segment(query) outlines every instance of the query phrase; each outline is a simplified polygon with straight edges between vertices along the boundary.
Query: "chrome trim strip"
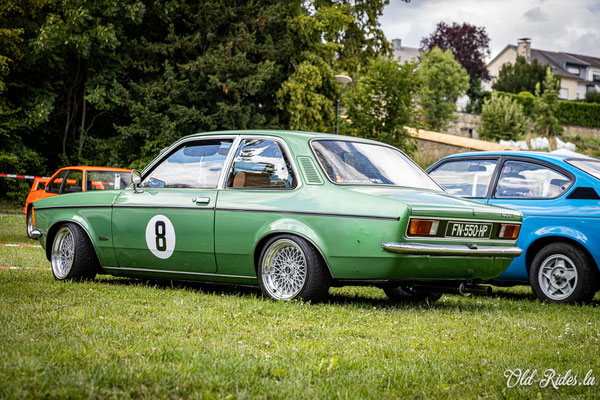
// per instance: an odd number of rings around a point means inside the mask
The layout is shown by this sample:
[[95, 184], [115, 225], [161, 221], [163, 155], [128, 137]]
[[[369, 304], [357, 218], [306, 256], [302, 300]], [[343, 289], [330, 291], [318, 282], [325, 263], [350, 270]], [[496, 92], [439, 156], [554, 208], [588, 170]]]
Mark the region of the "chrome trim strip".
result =
[[421, 255], [444, 256], [461, 256], [513, 258], [519, 256], [523, 253], [522, 249], [515, 247], [493, 246], [483, 246], [471, 245], [471, 247], [464, 245], [447, 245], [435, 244], [413, 243], [385, 242], [381, 244], [383, 249], [395, 253]]
[[305, 215], [326, 216], [336, 217], [353, 218], [372, 219], [385, 220], [389, 220], [398, 221], [401, 217], [376, 216], [353, 214], [326, 213], [320, 212], [299, 211], [279, 210], [253, 209], [233, 208], [225, 208], [217, 207], [216, 211], [248, 212], [270, 213], [283, 214]]
[[121, 271], [136, 271], [143, 272], [162, 273], [173, 274], [190, 275], [207, 276], [229, 278], [257, 279], [257, 276], [250, 276], [230, 275], [211, 273], [188, 272], [184, 271], [160, 270], [154, 269], [132, 268], [103, 267], [103, 269]]
[[36, 211], [40, 210], [57, 209], [69, 209], [76, 208], [74, 209], [89, 208], [110, 208], [113, 206], [111, 205], [66, 205], [62, 206], [46, 206], [48, 207], [40, 206], [36, 206], [35, 209]]
[[215, 208], [212, 206], [204, 206], [206, 207], [198, 206], [182, 207], [172, 206], [150, 205], [125, 205], [127, 204], [121, 205], [116, 204], [111, 207], [117, 208], [121, 208], [156, 209], [165, 209], [198, 210], [212, 210]]

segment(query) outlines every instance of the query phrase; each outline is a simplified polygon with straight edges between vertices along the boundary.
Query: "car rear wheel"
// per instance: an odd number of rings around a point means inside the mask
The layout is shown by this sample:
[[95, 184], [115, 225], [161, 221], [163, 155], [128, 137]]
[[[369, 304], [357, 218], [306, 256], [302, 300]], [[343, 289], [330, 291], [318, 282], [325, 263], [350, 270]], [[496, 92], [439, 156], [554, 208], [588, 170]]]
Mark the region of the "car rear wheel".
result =
[[34, 239], [31, 234], [31, 233], [34, 229], [33, 220], [32, 210], [30, 207], [27, 212], [26, 221], [27, 234], [28, 238], [33, 239]]
[[330, 278], [324, 262], [312, 245], [302, 238], [291, 235], [278, 235], [267, 242], [262, 250], [258, 270], [258, 278], [261, 289], [264, 295], [274, 300], [286, 300], [301, 299], [307, 301], [318, 301], [323, 299], [327, 296], [330, 283]]
[[557, 242], [546, 246], [537, 254], [532, 263], [530, 278], [532, 289], [540, 300], [549, 302], [558, 303], [589, 302], [593, 298], [597, 288], [597, 275], [595, 267], [587, 254], [580, 249], [567, 243]]
[[416, 289], [410, 285], [402, 285], [395, 287], [388, 287], [382, 288], [390, 300], [400, 303], [403, 302], [409, 303], [410, 302], [416, 303], [420, 302], [427, 303], [434, 303], [442, 297], [442, 293], [436, 293], [419, 289]]
[[58, 280], [81, 280], [94, 279], [96, 272], [97, 260], [91, 243], [83, 229], [77, 225], [72, 223], [68, 223], [61, 226], [55, 234], [51, 251], [51, 264], [54, 277]]

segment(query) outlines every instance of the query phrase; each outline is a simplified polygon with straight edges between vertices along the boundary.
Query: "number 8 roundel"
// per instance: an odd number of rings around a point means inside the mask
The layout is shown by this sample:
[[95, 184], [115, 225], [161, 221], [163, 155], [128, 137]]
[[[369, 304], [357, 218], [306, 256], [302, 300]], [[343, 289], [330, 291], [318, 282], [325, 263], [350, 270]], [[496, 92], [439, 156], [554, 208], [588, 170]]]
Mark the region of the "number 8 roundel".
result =
[[176, 241], [175, 230], [170, 220], [165, 215], [157, 215], [150, 219], [147, 225], [145, 234], [146, 238], [146, 243], [150, 251], [157, 257], [162, 259], [166, 259], [170, 257], [174, 250]]

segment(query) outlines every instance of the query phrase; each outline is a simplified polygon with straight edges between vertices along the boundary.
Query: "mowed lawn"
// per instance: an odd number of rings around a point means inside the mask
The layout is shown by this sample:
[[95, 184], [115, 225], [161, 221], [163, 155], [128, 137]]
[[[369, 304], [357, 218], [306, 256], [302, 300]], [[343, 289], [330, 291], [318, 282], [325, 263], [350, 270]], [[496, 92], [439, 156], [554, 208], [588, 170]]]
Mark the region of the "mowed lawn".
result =
[[[0, 398], [281, 398], [345, 398], [456, 399], [479, 398], [597, 398], [600, 391], [600, 296], [590, 306], [561, 306], [544, 304], [534, 299], [529, 288], [497, 289], [494, 297], [463, 297], [447, 295], [433, 305], [391, 305], [380, 289], [357, 287], [332, 289], [329, 301], [322, 304], [266, 301], [256, 289], [209, 285], [135, 280], [102, 276], [93, 282], [77, 283], [55, 282], [49, 270], [1, 269], [0, 280]], [[0, 266], [29, 267], [50, 267], [41, 248], [0, 247]], [[25, 238], [25, 221], [23, 216], [0, 216], [0, 244], [38, 244]], [[552, 369], [559, 375], [578, 375], [575, 386], [541, 387], [543, 372]], [[530, 383], [508, 388], [505, 370], [538, 370]], [[597, 382], [589, 386], [580, 384], [589, 370]]]

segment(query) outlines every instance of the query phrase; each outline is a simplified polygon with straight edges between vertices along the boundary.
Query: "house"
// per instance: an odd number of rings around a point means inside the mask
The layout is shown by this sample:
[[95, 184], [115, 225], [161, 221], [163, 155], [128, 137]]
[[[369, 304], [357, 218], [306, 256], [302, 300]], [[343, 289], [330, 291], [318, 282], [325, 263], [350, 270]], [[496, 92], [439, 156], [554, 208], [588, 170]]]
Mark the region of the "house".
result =
[[559, 98], [569, 100], [583, 99], [587, 91], [593, 90], [600, 91], [600, 58], [564, 52], [556, 52], [534, 49], [531, 48], [531, 38], [523, 38], [518, 40], [517, 46], [509, 44], [494, 58], [488, 63], [487, 68], [492, 80], [498, 77], [500, 70], [505, 63], [514, 63], [518, 55], [524, 57], [528, 62], [535, 58], [543, 65], [550, 66], [553, 73], [561, 78], [561, 86], [559, 94]]
[[405, 61], [411, 62], [412, 61], [419, 61], [420, 54], [420, 50], [417, 48], [402, 46], [401, 39], [393, 39], [392, 41], [394, 54], [393, 55], [395, 60], [404, 62]]

